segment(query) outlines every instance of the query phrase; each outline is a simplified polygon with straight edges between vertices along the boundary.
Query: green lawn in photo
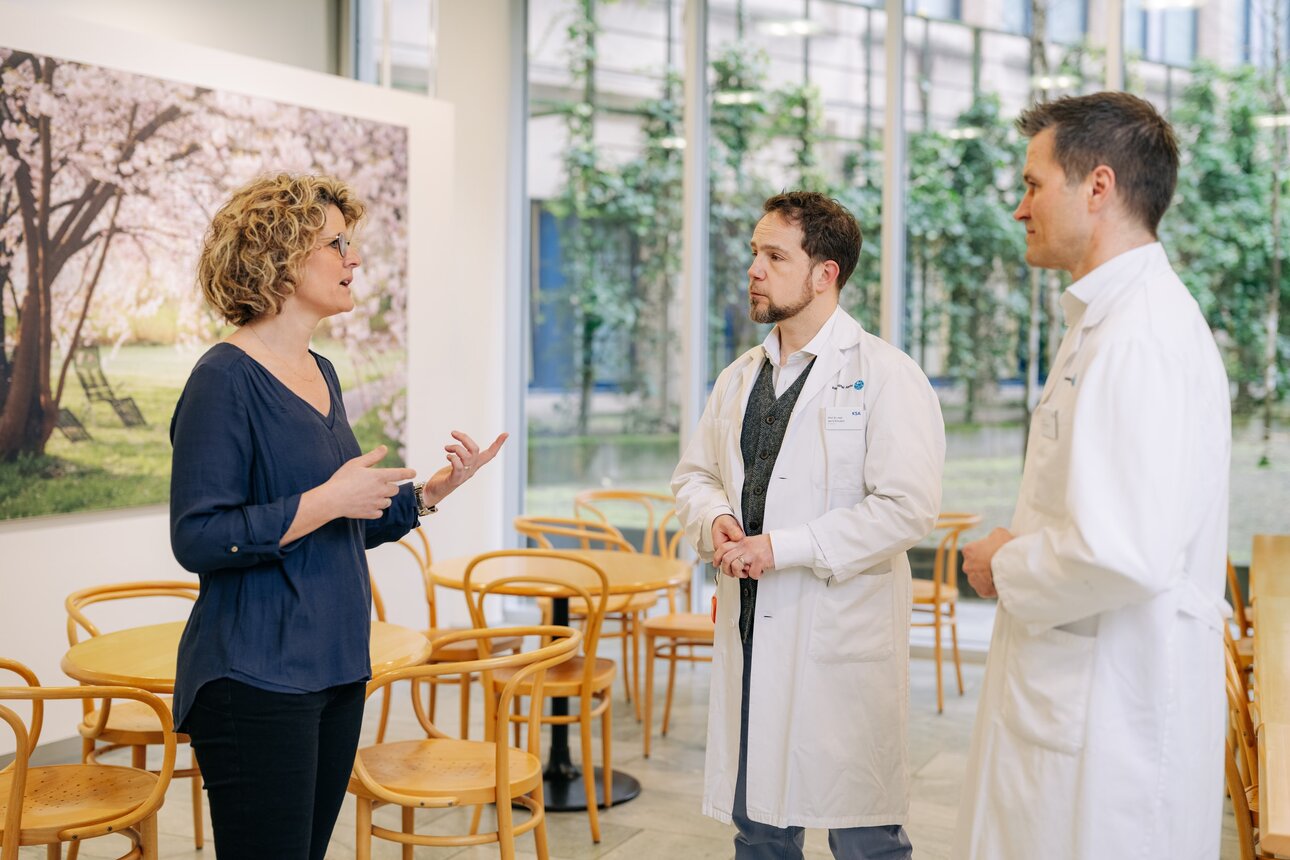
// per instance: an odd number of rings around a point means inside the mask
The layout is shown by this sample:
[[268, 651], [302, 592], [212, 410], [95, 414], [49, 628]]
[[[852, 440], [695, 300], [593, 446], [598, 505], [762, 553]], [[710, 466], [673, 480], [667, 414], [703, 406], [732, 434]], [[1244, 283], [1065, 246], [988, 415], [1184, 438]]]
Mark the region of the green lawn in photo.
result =
[[[101, 365], [116, 397], [133, 397], [148, 426], [126, 428], [107, 402], [89, 403], [73, 371], [69, 371], [61, 406], [72, 410], [93, 439], [73, 444], [55, 429], [43, 457], [24, 458], [12, 463], [0, 463], [0, 520], [25, 517], [161, 504], [168, 500], [171, 449], [168, 430], [175, 405], [194, 363], [208, 346], [182, 348], [165, 345], [135, 345], [101, 349]], [[343, 388], [374, 382], [404, 361], [402, 353], [384, 354], [363, 362], [360, 374], [339, 343], [321, 341], [314, 348], [334, 363]], [[381, 465], [402, 465], [397, 442], [387, 438], [375, 410], [370, 410], [353, 423], [360, 446], [365, 452], [379, 444], [388, 444], [392, 452]], [[55, 368], [62, 358], [55, 356]]]

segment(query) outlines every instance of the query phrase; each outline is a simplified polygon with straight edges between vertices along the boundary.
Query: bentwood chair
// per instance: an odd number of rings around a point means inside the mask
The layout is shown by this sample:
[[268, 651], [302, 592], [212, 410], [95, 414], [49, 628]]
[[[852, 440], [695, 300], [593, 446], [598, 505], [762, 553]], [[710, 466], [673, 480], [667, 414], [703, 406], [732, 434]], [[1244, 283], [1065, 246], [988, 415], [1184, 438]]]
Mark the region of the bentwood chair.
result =
[[[537, 730], [532, 716], [537, 713], [541, 722], [548, 725], [578, 724], [580, 731], [582, 771], [592, 842], [601, 841], [592, 753], [592, 722], [597, 717], [601, 719], [602, 773], [605, 806], [612, 802], [612, 720], [611, 697], [615, 668], [614, 661], [595, 657], [609, 600], [609, 580], [604, 570], [594, 562], [569, 554], [556, 551], [527, 549], [494, 551], [477, 556], [468, 564], [463, 577], [463, 586], [476, 627], [485, 628], [487, 624], [485, 609], [488, 596], [502, 591], [538, 593], [554, 589], [571, 594], [570, 601], [578, 600], [591, 609], [586, 617], [581, 654], [547, 672], [544, 685], [540, 690], [534, 682], [522, 681], [514, 687], [513, 723], [528, 724], [531, 739]], [[559, 564], [563, 574], [526, 574], [503, 577], [485, 582], [480, 578], [492, 561], [517, 558], [539, 558], [553, 560]], [[544, 696], [578, 699], [578, 712], [564, 715], [542, 714]], [[494, 691], [500, 693], [512, 680], [515, 670], [498, 670], [493, 677]], [[587, 589], [577, 584], [578, 578], [599, 581], [598, 594], [593, 597]], [[529, 698], [528, 716], [523, 713], [521, 697]], [[485, 584], [472, 586], [472, 579]]]
[[1233, 619], [1236, 629], [1235, 637], [1229, 636], [1232, 641], [1238, 667], [1248, 676], [1252, 671], [1254, 656], [1253, 646], [1254, 616], [1253, 609], [1248, 603], [1241, 590], [1234, 566], [1229, 555], [1226, 562], [1228, 586], [1233, 610]]
[[[118, 860], [155, 860], [159, 857], [157, 817], [173, 772], [176, 739], [168, 706], [157, 696], [133, 688], [108, 686], [42, 687], [34, 673], [17, 661], [0, 658], [0, 669], [18, 675], [26, 685], [0, 687], [0, 702], [30, 701], [30, 723], [26, 725], [16, 711], [0, 703], [0, 721], [7, 724], [15, 737], [15, 760], [0, 772], [0, 860], [18, 860], [20, 846], [47, 845], [47, 857], [59, 860], [63, 843], [71, 843], [70, 858], [75, 858], [81, 841], [117, 833], [130, 841], [130, 850]], [[91, 763], [33, 768], [29, 760], [39, 741], [45, 701], [74, 699], [95, 700], [133, 704], [150, 710], [161, 733], [158, 743], [164, 750], [160, 769], [154, 773], [138, 768]]]
[[[615, 527], [605, 522], [561, 517], [521, 516], [514, 520], [515, 529], [544, 549], [560, 549], [571, 543], [582, 549], [601, 549], [628, 552], [636, 551]], [[641, 718], [638, 671], [640, 646], [639, 625], [646, 611], [659, 601], [655, 591], [636, 594], [614, 595], [609, 598], [605, 620], [617, 623], [617, 628], [602, 630], [602, 639], [621, 639], [624, 689], [627, 700], [634, 704], [637, 720]], [[587, 610], [580, 600], [571, 599], [569, 603], [570, 618], [585, 617]], [[549, 604], [543, 599], [539, 603], [545, 613], [549, 610]]]
[[[457, 632], [455, 628], [441, 628], [438, 624], [435, 586], [430, 571], [432, 559], [429, 541], [422, 529], [415, 529], [397, 543], [412, 556], [419, 571], [428, 612], [429, 626], [420, 632], [433, 643], [447, 633]], [[433, 722], [437, 711], [437, 689], [444, 684], [457, 685], [459, 692], [460, 738], [467, 739], [470, 710], [471, 675], [467, 673], [451, 674], [427, 677], [429, 719]], [[473, 642], [458, 642], [442, 645], [435, 644], [428, 663], [452, 663], [476, 658], [477, 650]], [[368, 559], [374, 616], [380, 621], [387, 621], [385, 602], [376, 581], [375, 568]], [[386, 732], [390, 708], [392, 687], [383, 688], [381, 709], [376, 738], [377, 744], [383, 740]], [[494, 653], [506, 652], [519, 653], [522, 643], [518, 636], [493, 642]]]
[[974, 514], [942, 512], [934, 529], [946, 532], [939, 539], [933, 561], [933, 576], [931, 580], [913, 579], [911, 627], [931, 627], [934, 632], [934, 658], [936, 666], [937, 698], [938, 713], [943, 713], [943, 627], [948, 625], [959, 695], [964, 693], [960, 655], [957, 638], [957, 603], [959, 594], [957, 586], [959, 540], [963, 532], [979, 524], [983, 517]]
[[1227, 668], [1226, 686], [1232, 730], [1226, 739], [1225, 762], [1226, 786], [1232, 802], [1241, 860], [1275, 860], [1274, 856], [1261, 850], [1259, 839], [1260, 818], [1258, 801], [1259, 795], [1257, 738], [1249, 699], [1241, 685], [1242, 679], [1229, 644], [1225, 654]]
[[[163, 745], [165, 732], [153, 712], [146, 704], [136, 701], [113, 702], [105, 699], [97, 708], [90, 697], [83, 700], [83, 719], [77, 729], [82, 738], [82, 761], [87, 764], [99, 764], [102, 756], [124, 748], [130, 748], [132, 767], [146, 769], [147, 747]], [[192, 602], [199, 596], [196, 581], [176, 581], [143, 581], [95, 586], [71, 593], [65, 601], [69, 647], [76, 645], [83, 635], [94, 638], [102, 632], [84, 611], [92, 605], [124, 600], [149, 599]], [[190, 767], [174, 771], [173, 777], [191, 779], [192, 815], [195, 847], [201, 849], [204, 844], [202, 781], [198, 760], [193, 752]], [[177, 734], [179, 743], [189, 743], [188, 735]], [[163, 702], [170, 703], [170, 697], [162, 697]]]
[[[462, 847], [497, 842], [502, 860], [515, 858], [515, 837], [533, 831], [537, 857], [548, 858], [538, 710], [531, 711], [528, 744], [523, 750], [508, 745], [508, 714], [512, 699], [526, 688], [540, 698], [547, 675], [572, 659], [583, 635], [573, 628], [553, 626], [526, 627], [460, 631], [444, 634], [442, 641], [448, 648], [473, 648], [476, 658], [459, 662], [426, 664], [385, 674], [367, 684], [367, 698], [401, 680], [412, 682], [414, 712], [426, 734], [424, 739], [379, 742], [358, 751], [348, 789], [356, 798], [356, 858], [370, 860], [373, 836], [401, 844], [403, 858], [412, 858], [416, 846]], [[508, 674], [495, 699], [485, 695], [485, 740], [455, 739], [439, 730], [425, 711], [417, 686], [456, 674], [479, 675], [488, 690], [502, 672]], [[473, 805], [478, 811], [468, 834], [416, 833], [415, 810]], [[533, 636], [549, 643], [527, 652], [494, 655], [493, 648], [499, 641]], [[401, 806], [402, 828], [397, 831], [374, 824], [373, 809], [386, 804]], [[484, 803], [496, 805], [497, 831], [478, 834], [479, 811]], [[516, 824], [513, 818], [513, 804], [528, 810], [528, 818]]]

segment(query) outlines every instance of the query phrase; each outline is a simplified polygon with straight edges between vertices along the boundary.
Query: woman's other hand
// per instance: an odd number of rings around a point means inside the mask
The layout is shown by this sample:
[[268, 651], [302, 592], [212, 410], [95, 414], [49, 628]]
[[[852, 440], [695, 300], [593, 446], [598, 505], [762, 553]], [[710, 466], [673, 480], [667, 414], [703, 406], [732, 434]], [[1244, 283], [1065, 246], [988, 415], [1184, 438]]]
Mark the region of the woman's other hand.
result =
[[379, 519], [392, 503], [392, 497], [398, 493], [398, 483], [415, 478], [415, 470], [408, 468], [377, 468], [376, 464], [388, 454], [388, 447], [381, 445], [371, 451], [354, 458], [342, 465], [322, 487], [334, 506], [335, 516], [357, 519]]

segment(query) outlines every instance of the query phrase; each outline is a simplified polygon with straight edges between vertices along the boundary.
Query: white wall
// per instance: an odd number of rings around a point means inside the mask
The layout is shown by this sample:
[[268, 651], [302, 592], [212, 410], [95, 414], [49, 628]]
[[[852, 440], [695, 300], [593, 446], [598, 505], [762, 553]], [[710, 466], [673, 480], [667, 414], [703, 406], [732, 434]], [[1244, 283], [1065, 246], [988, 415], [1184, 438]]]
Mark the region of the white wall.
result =
[[[265, 53], [281, 48], [281, 60], [319, 69], [335, 47], [309, 22], [326, 15], [333, 3], [293, 0], [289, 3], [143, 0], [106, 4], [83, 0], [0, 0], [3, 44], [106, 65], [410, 126], [410, 172], [408, 452], [410, 464], [425, 474], [441, 466], [449, 429], [461, 429], [488, 440], [503, 427], [505, 412], [502, 384], [505, 307], [505, 171], [499, 148], [504, 146], [509, 99], [503, 79], [490, 76], [510, 63], [508, 25], [489, 9], [473, 10], [442, 23], [468, 28], [455, 33], [444, 27], [445, 40], [456, 47], [447, 66], [445, 94], [469, 107], [458, 113], [470, 137], [454, 136], [452, 104], [182, 43], [175, 38]], [[68, 683], [58, 664], [67, 646], [63, 600], [69, 592], [94, 584], [141, 579], [189, 578], [170, 554], [165, 507], [0, 522], [0, 653], [29, 664], [46, 684]], [[460, 490], [426, 524], [437, 557], [444, 558], [498, 548], [507, 532], [502, 523], [503, 470], [494, 466]], [[424, 627], [424, 604], [416, 575], [397, 546], [374, 551], [372, 558], [393, 621]], [[74, 736], [80, 710], [70, 702], [48, 709], [42, 744]], [[459, 594], [441, 591], [441, 623], [465, 619]], [[121, 627], [170, 619], [138, 611], [113, 618]], [[0, 755], [13, 751], [12, 737], [0, 731]], [[478, 39], [469, 29], [478, 20], [486, 26]], [[467, 65], [483, 76], [475, 81], [462, 71]], [[109, 29], [104, 20], [136, 31]], [[82, 17], [58, 17], [51, 9]]]
[[333, 0], [147, 0], [9, 0], [33, 11], [76, 18], [113, 28], [144, 32], [166, 39], [183, 41], [326, 73], [337, 72], [341, 2]]

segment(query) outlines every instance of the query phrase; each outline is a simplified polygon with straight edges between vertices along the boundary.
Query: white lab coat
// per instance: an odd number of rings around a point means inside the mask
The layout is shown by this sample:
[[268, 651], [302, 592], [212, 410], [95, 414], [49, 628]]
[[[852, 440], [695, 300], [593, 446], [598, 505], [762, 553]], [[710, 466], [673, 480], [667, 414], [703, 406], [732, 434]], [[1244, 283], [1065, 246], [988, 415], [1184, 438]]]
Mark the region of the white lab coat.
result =
[[1154, 243], [1119, 255], [1070, 287], [1062, 299], [1069, 327], [1034, 416], [1011, 542], [995, 554], [993, 568], [999, 603], [952, 854], [958, 860], [1126, 860], [1167, 857], [1173, 860], [1214, 860], [1219, 854], [1226, 705], [1221, 635], [1227, 531], [1230, 412], [1228, 383], [1217, 347], [1196, 303], [1171, 268], [1160, 244]]
[[[763, 532], [769, 533], [778, 568], [759, 580], [748, 732], [747, 813], [752, 820], [778, 826], [837, 828], [904, 823], [909, 803], [907, 769], [908, 637], [911, 577], [905, 551], [930, 531], [939, 509], [945, 433], [937, 399], [919, 366], [839, 310], [791, 415], [767, 492]], [[765, 353], [758, 345], [722, 371], [671, 483], [681, 523], [704, 561], [712, 558], [711, 522], [723, 512], [740, 519], [744, 472], [740, 443], [745, 408]], [[729, 823], [737, 775], [743, 660], [738, 627], [739, 582], [723, 575], [720, 579], [706, 755], [704, 813]], [[856, 428], [825, 430], [830, 407], [836, 423]]]

